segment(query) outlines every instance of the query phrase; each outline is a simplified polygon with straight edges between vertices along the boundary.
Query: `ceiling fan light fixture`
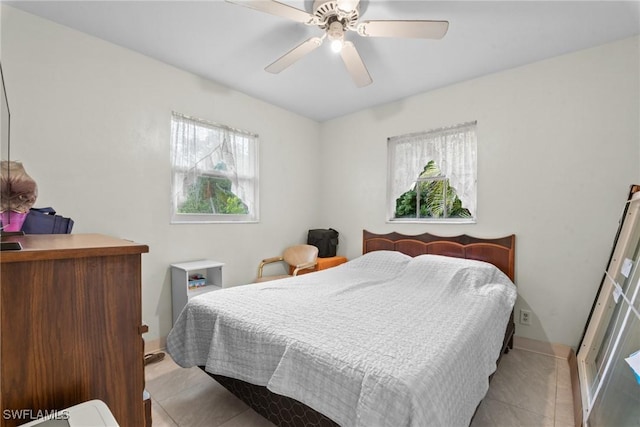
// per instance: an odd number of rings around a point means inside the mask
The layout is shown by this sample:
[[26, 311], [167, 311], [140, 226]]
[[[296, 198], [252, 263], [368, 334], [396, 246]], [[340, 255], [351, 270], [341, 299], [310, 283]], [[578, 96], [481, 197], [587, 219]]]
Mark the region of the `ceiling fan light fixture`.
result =
[[330, 41], [330, 44], [332, 51], [337, 53], [341, 52], [342, 48], [344, 44], [344, 28], [341, 22], [336, 20], [330, 24], [327, 30], [327, 37]]
[[340, 53], [342, 50], [344, 43], [342, 39], [334, 39], [336, 40], [332, 40], [330, 44], [331, 50], [336, 53]]

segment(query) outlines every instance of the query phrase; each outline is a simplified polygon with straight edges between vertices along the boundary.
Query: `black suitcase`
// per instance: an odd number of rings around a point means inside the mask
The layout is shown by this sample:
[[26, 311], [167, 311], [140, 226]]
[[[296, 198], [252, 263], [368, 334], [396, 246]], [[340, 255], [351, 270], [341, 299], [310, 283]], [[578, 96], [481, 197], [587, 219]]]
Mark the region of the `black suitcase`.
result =
[[315, 246], [318, 248], [318, 257], [323, 258], [336, 256], [336, 251], [338, 243], [338, 238], [339, 234], [337, 230], [331, 229], [312, 229], [308, 231], [308, 235], [307, 244]]

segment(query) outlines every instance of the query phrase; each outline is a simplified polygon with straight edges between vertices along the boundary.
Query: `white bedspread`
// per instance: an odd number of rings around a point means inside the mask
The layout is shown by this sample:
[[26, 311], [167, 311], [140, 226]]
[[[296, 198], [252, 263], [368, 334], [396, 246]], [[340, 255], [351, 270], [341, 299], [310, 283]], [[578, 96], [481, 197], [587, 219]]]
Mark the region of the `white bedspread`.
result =
[[411, 258], [396, 252], [379, 251], [370, 253], [338, 267], [293, 278], [224, 289], [193, 298], [185, 308], [168, 337], [167, 348], [174, 360], [183, 367], [205, 365], [207, 371], [268, 387], [273, 392], [295, 398], [332, 419], [343, 427], [468, 426], [477, 405], [488, 391], [488, 377], [495, 369], [505, 330], [516, 296], [515, 287], [503, 273], [488, 263], [430, 255]]

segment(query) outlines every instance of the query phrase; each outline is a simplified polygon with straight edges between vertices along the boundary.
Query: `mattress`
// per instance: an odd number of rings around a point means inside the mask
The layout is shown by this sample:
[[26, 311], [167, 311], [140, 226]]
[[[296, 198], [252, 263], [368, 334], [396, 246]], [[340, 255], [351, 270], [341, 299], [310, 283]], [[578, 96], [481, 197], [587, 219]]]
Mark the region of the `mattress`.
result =
[[332, 269], [287, 279], [230, 288], [193, 298], [180, 315], [167, 340], [167, 350], [176, 362], [182, 367], [205, 366], [208, 372], [264, 386], [275, 393], [294, 398], [344, 426], [445, 426], [468, 425], [477, 406], [488, 390], [488, 377], [495, 370], [507, 323], [516, 298], [515, 285], [493, 265], [482, 262], [434, 255], [423, 255], [412, 258], [397, 252], [374, 251]]

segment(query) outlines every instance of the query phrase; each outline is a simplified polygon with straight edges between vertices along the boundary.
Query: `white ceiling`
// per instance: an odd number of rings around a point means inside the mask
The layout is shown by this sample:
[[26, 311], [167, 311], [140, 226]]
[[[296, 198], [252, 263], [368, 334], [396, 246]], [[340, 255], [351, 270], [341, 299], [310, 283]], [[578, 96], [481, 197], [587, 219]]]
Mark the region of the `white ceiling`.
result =
[[[354, 85], [339, 57], [325, 44], [276, 76], [266, 72], [263, 68], [308, 37], [323, 34], [320, 29], [218, 0], [212, 1], [20, 1], [7, 4], [144, 54], [315, 120], [322, 121], [440, 87], [547, 58], [640, 34], [640, 1], [425, 1], [361, 0], [361, 20], [414, 19], [445, 20], [450, 22], [449, 31], [442, 40], [426, 40], [383, 38], [365, 38], [350, 32], [347, 36], [357, 47], [374, 81], [371, 85], [360, 89]], [[312, 1], [281, 1], [311, 12]]]

